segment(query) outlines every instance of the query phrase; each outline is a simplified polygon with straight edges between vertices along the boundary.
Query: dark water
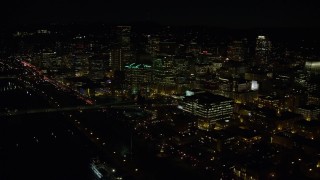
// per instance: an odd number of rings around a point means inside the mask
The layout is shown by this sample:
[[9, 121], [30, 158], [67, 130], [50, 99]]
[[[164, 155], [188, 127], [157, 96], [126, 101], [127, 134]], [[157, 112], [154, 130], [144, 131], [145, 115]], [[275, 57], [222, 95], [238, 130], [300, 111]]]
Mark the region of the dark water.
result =
[[1, 121], [1, 161], [3, 168], [1, 168], [1, 179], [70, 179], [89, 179], [90, 172], [88, 166], [91, 155], [94, 148], [90, 147], [90, 143], [74, 129], [61, 121], [62, 118], [57, 115], [53, 115], [43, 114], [44, 115], [18, 117], [7, 119]]
[[[13, 116], [0, 116], [0, 180], [13, 179], [55, 179], [59, 180], [68, 179], [93, 179], [89, 167], [90, 158], [95, 154], [95, 148], [82, 134], [77, 131], [71, 123], [69, 123], [63, 115], [55, 113], [36, 114]], [[10, 85], [8, 80], [1, 80], [0, 85], [0, 108], [1, 112], [7, 112], [6, 108], [10, 110], [25, 110], [35, 108], [49, 107], [45, 100], [16, 82], [11, 80]], [[31, 95], [27, 94], [31, 92]]]

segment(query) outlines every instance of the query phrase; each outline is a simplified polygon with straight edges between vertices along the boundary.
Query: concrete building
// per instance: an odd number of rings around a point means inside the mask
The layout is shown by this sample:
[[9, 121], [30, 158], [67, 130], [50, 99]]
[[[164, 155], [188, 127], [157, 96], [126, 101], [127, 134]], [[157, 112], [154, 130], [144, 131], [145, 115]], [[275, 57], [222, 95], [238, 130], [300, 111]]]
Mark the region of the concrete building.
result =
[[126, 68], [125, 71], [126, 71], [125, 75], [126, 77], [125, 78], [129, 92], [130, 93], [131, 91], [131, 94], [136, 94], [140, 93], [143, 95], [148, 95], [150, 92], [150, 87], [152, 80], [152, 73], [151, 66], [149, 65], [143, 64], [139, 64], [133, 63], [124, 67]]
[[219, 95], [211, 94], [213, 93], [203, 92], [205, 93], [193, 94], [195, 95], [186, 96], [180, 104], [180, 108], [185, 111], [193, 114], [199, 117], [198, 122], [198, 127], [199, 129], [209, 131], [214, 129], [217, 122], [220, 121], [228, 122], [232, 119], [233, 109], [233, 100]]

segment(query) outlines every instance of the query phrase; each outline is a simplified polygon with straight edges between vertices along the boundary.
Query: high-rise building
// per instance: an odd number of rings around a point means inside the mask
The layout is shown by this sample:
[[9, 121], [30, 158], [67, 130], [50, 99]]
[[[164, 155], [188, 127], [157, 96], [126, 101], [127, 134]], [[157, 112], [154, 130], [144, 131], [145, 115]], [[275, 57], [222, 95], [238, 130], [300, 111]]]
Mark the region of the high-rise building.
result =
[[114, 29], [114, 33], [115, 37], [114, 41], [113, 46], [110, 52], [110, 66], [111, 66], [113, 70], [120, 70], [120, 71], [124, 70], [125, 65], [132, 63], [133, 59], [132, 60], [131, 43], [131, 26], [116, 26]]
[[168, 94], [173, 94], [175, 93], [175, 89], [176, 81], [175, 83], [176, 75], [174, 61], [174, 57], [170, 55], [167, 55], [163, 56], [157, 56], [153, 61], [153, 80], [156, 93], [157, 92]]
[[310, 105], [306, 105], [304, 106], [299, 107], [296, 109], [296, 113], [303, 115], [304, 119], [308, 121], [315, 120], [319, 120], [320, 111], [320, 107], [318, 106]]
[[191, 42], [187, 45], [186, 52], [186, 53], [190, 53], [194, 55], [198, 55], [200, 53], [201, 49], [200, 45], [195, 42]]
[[174, 60], [173, 56], [166, 55], [168, 56], [159, 56], [155, 59], [153, 61], [153, 70], [154, 82], [165, 85], [174, 84], [175, 84], [175, 71]]
[[190, 75], [190, 67], [191, 63], [189, 59], [186, 57], [180, 57], [176, 56], [174, 59], [175, 63], [175, 70], [177, 74], [183, 75], [185, 74]]
[[268, 60], [270, 56], [271, 50], [271, 43], [266, 36], [258, 36], [256, 40], [255, 54], [255, 58], [256, 64], [263, 65], [264, 65], [268, 64]]
[[82, 54], [75, 54], [73, 57], [73, 69], [76, 77], [80, 77], [83, 76], [88, 75], [89, 71], [89, 60], [90, 54], [84, 54], [80, 53]]
[[229, 45], [227, 51], [227, 55], [228, 59], [235, 61], [243, 61], [245, 57], [245, 43], [246, 41], [244, 40], [242, 41], [234, 41], [230, 44]]
[[153, 57], [154, 57], [159, 54], [160, 49], [159, 45], [160, 41], [159, 37], [150, 35], [147, 35], [147, 41], [146, 48], [146, 52], [152, 56]]
[[233, 112], [233, 100], [219, 95], [212, 94], [212, 93], [205, 92], [203, 93], [196, 94], [192, 93], [188, 96], [186, 96], [180, 104], [179, 107], [180, 108], [185, 111], [193, 114], [199, 117], [198, 122], [198, 128], [202, 130], [207, 130], [205, 131], [213, 130], [215, 127], [216, 123], [220, 122], [224, 122], [228, 123], [231, 120]]
[[318, 60], [312, 60], [314, 61], [307, 60], [305, 64], [305, 68], [308, 73], [319, 74], [320, 74], [320, 61]]
[[138, 64], [135, 63], [125, 66], [125, 71], [126, 76], [125, 81], [126, 79], [128, 89], [131, 94], [136, 94], [140, 93], [142, 95], [148, 95], [150, 91], [150, 87], [152, 79], [152, 72], [151, 67], [150, 65], [142, 64]]
[[306, 89], [308, 93], [315, 93], [319, 92], [320, 86], [320, 84], [318, 78], [319, 76], [307, 69], [307, 71], [296, 71], [298, 72], [296, 76], [295, 77], [295, 82], [296, 82]]
[[124, 48], [129, 48], [130, 50], [131, 40], [131, 26], [116, 26], [115, 29], [116, 41], [115, 43], [120, 45], [120, 46]]
[[90, 67], [89, 71], [90, 78], [95, 79], [101, 79], [105, 77], [106, 69], [106, 65], [107, 65], [106, 61], [108, 57], [104, 56], [93, 56], [89, 58]]
[[123, 60], [124, 56], [123, 58], [123, 53], [121, 48], [113, 48], [115, 49], [111, 49], [109, 56], [109, 65], [114, 71], [118, 70], [122, 71], [124, 66], [123, 63], [124, 63]]

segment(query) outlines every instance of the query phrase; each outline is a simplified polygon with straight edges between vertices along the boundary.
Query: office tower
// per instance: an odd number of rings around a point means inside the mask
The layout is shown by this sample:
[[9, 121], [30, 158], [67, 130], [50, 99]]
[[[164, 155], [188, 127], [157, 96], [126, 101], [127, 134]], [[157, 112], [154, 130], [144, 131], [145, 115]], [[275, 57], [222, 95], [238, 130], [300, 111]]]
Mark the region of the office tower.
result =
[[308, 73], [313, 74], [320, 74], [320, 61], [318, 60], [307, 60], [305, 63], [305, 69]]
[[154, 82], [163, 85], [171, 85], [175, 84], [175, 79], [174, 81], [175, 75], [174, 59], [173, 56], [172, 56], [166, 55], [168, 56], [159, 56], [155, 59], [153, 61], [153, 74]]
[[125, 78], [129, 92], [129, 93], [133, 94], [148, 95], [150, 91], [150, 87], [152, 79], [152, 70], [150, 65], [132, 63], [132, 64], [125, 66], [125, 72], [126, 76]]
[[271, 50], [271, 43], [266, 36], [258, 36], [256, 40], [255, 56], [255, 60], [257, 65], [267, 65], [269, 60], [268, 60], [270, 56]]
[[101, 79], [105, 77], [106, 70], [107, 60], [108, 57], [102, 56], [94, 56], [90, 57], [90, 77], [93, 79]]
[[229, 60], [238, 61], [243, 61], [245, 57], [246, 49], [246, 39], [242, 40], [244, 41], [232, 41], [229, 45], [227, 51], [227, 56]]
[[85, 76], [89, 74], [89, 56], [91, 55], [87, 54], [77, 54], [73, 56], [73, 69], [76, 77], [78, 77]]
[[125, 65], [132, 63], [133, 59], [132, 60], [131, 43], [131, 26], [116, 26], [114, 29], [114, 40], [111, 51], [110, 52], [110, 65], [114, 71], [118, 70], [123, 71]]
[[297, 108], [295, 112], [299, 114], [303, 115], [304, 119], [308, 121], [315, 120], [319, 120], [320, 111], [320, 107], [319, 106], [311, 105], [304, 105], [306, 106], [301, 106]]
[[163, 56], [157, 56], [153, 61], [153, 80], [156, 93], [157, 92], [167, 94], [173, 94], [175, 93], [175, 89], [176, 81], [175, 83], [176, 75], [174, 61], [174, 60], [173, 56], [167, 55]]
[[120, 70], [121, 72], [124, 66], [123, 63], [124, 63], [123, 60], [124, 56], [123, 58], [122, 49], [120, 48], [115, 48], [110, 50], [109, 59], [109, 67], [110, 67], [115, 71]]
[[147, 35], [147, 39], [146, 52], [152, 56], [153, 57], [154, 57], [159, 54], [160, 49], [159, 45], [160, 41], [159, 37], [151, 35]]
[[116, 33], [117, 43], [119, 43], [122, 47], [126, 47], [130, 48], [131, 38], [131, 26], [116, 26], [115, 33]]
[[195, 42], [189, 42], [191, 43], [187, 44], [186, 53], [190, 53], [196, 56], [200, 53], [201, 49], [201, 46]]
[[179, 107], [183, 110], [199, 117], [198, 120], [198, 128], [202, 130], [207, 130], [205, 131], [213, 130], [217, 122], [228, 122], [231, 120], [233, 111], [233, 100], [222, 96], [206, 92], [202, 93], [190, 93], [189, 91], [189, 95], [184, 98]]

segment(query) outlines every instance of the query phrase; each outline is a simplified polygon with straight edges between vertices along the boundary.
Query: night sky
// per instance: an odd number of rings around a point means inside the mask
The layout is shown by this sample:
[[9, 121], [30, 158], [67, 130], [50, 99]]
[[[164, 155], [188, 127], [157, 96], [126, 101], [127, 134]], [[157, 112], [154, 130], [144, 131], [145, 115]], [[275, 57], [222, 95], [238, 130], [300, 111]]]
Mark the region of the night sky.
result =
[[44, 23], [95, 22], [118, 23], [151, 22], [173, 25], [205, 25], [221, 27], [243, 28], [260, 27], [320, 27], [320, 6], [314, 1], [277, 0], [248, 0], [236, 0], [204, 1], [143, 1], [112, 1], [108, 0], [102, 1], [95, 0], [79, 1], [63, 1], [59, 0], [55, 1], [23, 1], [11, 1], [7, 4], [1, 4], [1, 24], [21, 24]]

